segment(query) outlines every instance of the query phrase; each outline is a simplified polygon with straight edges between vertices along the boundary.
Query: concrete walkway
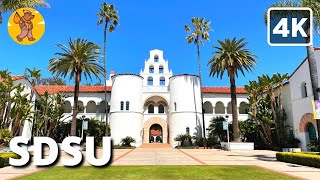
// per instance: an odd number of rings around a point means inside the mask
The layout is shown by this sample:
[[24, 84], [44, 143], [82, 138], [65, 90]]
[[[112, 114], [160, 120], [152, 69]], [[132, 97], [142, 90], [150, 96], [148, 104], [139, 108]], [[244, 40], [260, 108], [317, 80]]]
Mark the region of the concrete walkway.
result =
[[[251, 165], [256, 166], [276, 172], [285, 174], [303, 179], [319, 179], [320, 175], [320, 169], [297, 165], [290, 164], [276, 161], [275, 154], [277, 152], [269, 151], [231, 151], [233, 152], [213, 149], [174, 149], [167, 145], [161, 145], [153, 144], [151, 145], [144, 145], [140, 148], [134, 149], [115, 149], [113, 152], [113, 161], [111, 165], [189, 165]], [[10, 179], [43, 170], [47, 168], [37, 168], [32, 163], [28, 166], [23, 168], [5, 167], [0, 169], [0, 179]], [[101, 150], [97, 150], [98, 157], [101, 157]], [[62, 153], [63, 158], [68, 158], [68, 154]], [[55, 166], [62, 166], [62, 162], [58, 162]], [[83, 165], [89, 165], [86, 161]]]

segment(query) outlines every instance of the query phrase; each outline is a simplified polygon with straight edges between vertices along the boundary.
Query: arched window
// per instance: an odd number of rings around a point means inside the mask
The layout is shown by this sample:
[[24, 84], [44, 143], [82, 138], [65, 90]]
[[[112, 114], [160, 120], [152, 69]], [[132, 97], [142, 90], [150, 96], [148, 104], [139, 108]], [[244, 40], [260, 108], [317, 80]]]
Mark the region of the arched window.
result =
[[232, 114], [232, 109], [231, 102], [229, 102], [227, 106], [227, 114]]
[[151, 103], [148, 107], [148, 113], [154, 113], [154, 107]]
[[153, 84], [153, 79], [154, 78], [150, 77], [148, 79], [148, 86], [152, 86]]
[[239, 108], [239, 114], [248, 114], [248, 104], [245, 102], [241, 102]]
[[303, 82], [301, 85], [301, 97], [303, 98], [308, 97], [307, 91], [307, 87], [306, 82]]
[[159, 62], [159, 58], [158, 55], [155, 55], [154, 58], [154, 62]]
[[215, 105], [215, 114], [225, 114], [225, 107], [223, 103], [219, 101], [219, 103], [218, 101]]
[[87, 108], [86, 112], [89, 113], [96, 113], [97, 111], [96, 103], [93, 101], [89, 101], [87, 104]]
[[149, 68], [149, 73], [154, 73], [154, 67], [151, 65]]
[[[69, 101], [65, 101], [64, 104], [64, 113], [71, 113], [72, 108], [71, 107], [71, 103]], [[39, 107], [39, 109], [40, 109], [40, 108]]]
[[126, 101], [126, 110], [129, 110], [129, 101]]
[[211, 114], [213, 113], [213, 107], [211, 103], [207, 101], [208, 102], [205, 102], [203, 106], [204, 112], [204, 113], [208, 114], [206, 113]]
[[85, 109], [82, 101], [78, 101], [78, 112], [80, 113], [84, 113], [84, 109]]
[[160, 79], [160, 86], [164, 86], [165, 84], [165, 79], [166, 78], [162, 77]]
[[164, 112], [164, 107], [161, 103], [158, 107], [158, 113], [159, 113], [163, 114]]
[[122, 100], [120, 103], [120, 110], [124, 110], [124, 102]]
[[164, 69], [162, 65], [160, 66], [159, 67], [159, 73], [164, 73]]
[[[99, 105], [99, 113], [106, 113], [106, 105], [105, 101], [101, 101]], [[109, 111], [109, 108], [108, 109]]]

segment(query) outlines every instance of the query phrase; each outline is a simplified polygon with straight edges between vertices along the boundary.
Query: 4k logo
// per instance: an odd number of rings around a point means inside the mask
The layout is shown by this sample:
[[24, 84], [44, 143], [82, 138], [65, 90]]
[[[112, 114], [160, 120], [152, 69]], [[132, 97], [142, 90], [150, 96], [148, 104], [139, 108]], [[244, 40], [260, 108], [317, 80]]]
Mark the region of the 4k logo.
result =
[[304, 8], [274, 7], [268, 9], [267, 19], [268, 37], [268, 41], [269, 45], [274, 46], [308, 46], [312, 45], [313, 39], [313, 32], [312, 34], [313, 26], [313, 14], [311, 8]]

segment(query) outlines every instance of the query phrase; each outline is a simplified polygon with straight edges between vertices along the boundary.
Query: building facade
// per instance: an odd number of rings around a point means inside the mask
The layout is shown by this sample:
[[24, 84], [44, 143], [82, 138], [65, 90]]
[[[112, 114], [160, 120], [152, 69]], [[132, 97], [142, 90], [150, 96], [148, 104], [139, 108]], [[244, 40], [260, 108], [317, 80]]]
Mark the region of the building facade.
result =
[[[80, 86], [79, 105], [83, 110], [77, 115], [80, 117], [84, 115], [89, 118], [94, 118], [104, 120], [106, 119], [106, 113], [111, 130], [111, 134], [114, 144], [120, 144], [122, 138], [129, 136], [133, 137], [136, 141], [135, 146], [139, 146], [144, 143], [170, 143], [173, 147], [178, 144], [173, 139], [178, 135], [187, 133], [193, 136], [203, 137], [203, 130], [202, 109], [200, 91], [203, 93], [205, 127], [208, 127], [211, 119], [218, 116], [230, 115], [229, 119], [231, 123], [231, 100], [229, 87], [204, 87], [200, 89], [199, 76], [186, 74], [174, 75], [163, 55], [163, 51], [157, 49], [150, 51], [149, 59], [145, 61], [144, 68], [140, 71], [140, 75], [130, 74], [116, 74], [112, 70], [107, 81], [107, 104], [104, 100], [104, 86]], [[58, 92], [62, 92], [70, 96], [66, 99], [65, 106], [64, 120], [71, 120], [73, 101], [73, 86], [37, 86], [36, 88], [40, 95], [47, 91], [52, 94]], [[248, 120], [247, 100], [247, 96], [243, 88], [237, 88], [239, 120]], [[106, 104], [109, 112], [105, 113]]]

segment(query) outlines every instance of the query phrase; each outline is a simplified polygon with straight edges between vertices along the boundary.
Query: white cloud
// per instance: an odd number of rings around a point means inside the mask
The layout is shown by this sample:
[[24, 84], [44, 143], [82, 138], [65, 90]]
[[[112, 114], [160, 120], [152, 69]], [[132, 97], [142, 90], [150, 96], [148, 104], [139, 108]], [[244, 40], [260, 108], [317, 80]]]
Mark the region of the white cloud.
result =
[[44, 24], [46, 23], [43, 21], [42, 21], [38, 23], [39, 25]]

